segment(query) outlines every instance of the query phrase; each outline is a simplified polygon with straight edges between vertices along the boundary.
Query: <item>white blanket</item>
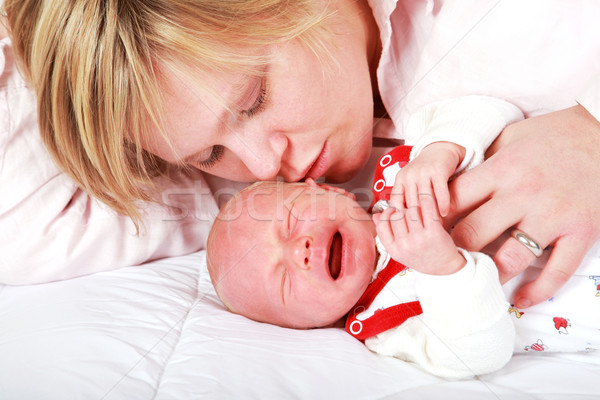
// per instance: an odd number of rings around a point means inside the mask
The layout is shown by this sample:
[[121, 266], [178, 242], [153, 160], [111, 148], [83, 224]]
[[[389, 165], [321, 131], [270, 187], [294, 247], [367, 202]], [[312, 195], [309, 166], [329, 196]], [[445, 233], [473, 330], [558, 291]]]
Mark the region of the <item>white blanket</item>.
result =
[[[380, 399], [384, 398], [421, 399], [559, 400], [600, 399], [600, 354], [518, 354], [500, 371], [471, 380], [449, 381], [434, 377], [403, 361], [373, 354], [341, 329], [291, 330], [258, 323], [227, 312], [214, 294], [206, 269], [204, 252], [192, 254], [55, 283], [22, 287], [0, 286], [0, 399], [255, 399]], [[571, 105], [590, 77], [590, 70], [598, 71], [598, 58], [596, 34], [588, 35], [584, 27], [596, 26], [597, 1], [581, 1], [572, 6], [580, 20], [566, 20], [543, 2], [492, 1], [471, 3], [487, 9], [477, 24], [464, 24], [464, 29], [448, 33], [441, 24], [433, 30], [422, 24], [423, 34], [442, 40], [429, 42], [426, 54], [400, 84], [411, 91], [395, 104], [400, 116], [409, 115], [413, 107], [438, 99], [473, 93], [473, 82], [479, 82], [476, 92], [509, 99], [532, 116]], [[480, 32], [515, 35], [519, 28], [532, 31], [518, 55], [511, 47], [503, 49], [512, 57], [504, 57], [495, 45], [488, 45], [489, 63], [483, 67], [463, 55], [481, 58], [481, 53], [468, 50], [485, 36]], [[350, 182], [347, 187], [370, 188], [371, 175]], [[552, 21], [550, 35], [534, 27], [535, 21]], [[103, 254], [84, 254], [81, 258], [88, 268]], [[558, 57], [544, 57], [533, 50], [557, 49]], [[439, 2], [429, 1], [431, 17], [439, 17]], [[14, 246], [15, 232], [5, 232], [6, 238]], [[512, 12], [511, 6], [523, 5], [522, 13]], [[478, 10], [456, 2], [460, 10]], [[372, 4], [388, 4], [382, 0], [373, 0]], [[561, 41], [566, 31], [574, 34]], [[496, 25], [487, 17], [498, 17]], [[358, 198], [368, 205], [364, 194]], [[569, 21], [582, 29], [572, 29]], [[511, 46], [509, 40], [497, 40]], [[419, 2], [406, 2], [407, 7]]]
[[0, 286], [0, 399], [195, 399], [199, 398], [324, 399], [392, 398], [413, 399], [596, 399], [600, 397], [600, 356], [592, 354], [518, 354], [500, 371], [472, 380], [451, 382], [434, 377], [403, 361], [374, 354], [339, 328], [299, 331], [258, 323], [227, 312], [214, 293], [206, 269], [204, 251], [194, 254], [50, 284], [20, 287]]

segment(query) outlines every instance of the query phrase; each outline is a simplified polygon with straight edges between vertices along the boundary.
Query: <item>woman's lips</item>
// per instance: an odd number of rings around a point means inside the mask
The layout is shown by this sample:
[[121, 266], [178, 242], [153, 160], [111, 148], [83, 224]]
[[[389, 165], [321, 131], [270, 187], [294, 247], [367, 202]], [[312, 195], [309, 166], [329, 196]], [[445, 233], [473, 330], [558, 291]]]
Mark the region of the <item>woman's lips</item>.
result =
[[305, 179], [308, 178], [316, 179], [324, 175], [328, 168], [329, 160], [329, 148], [326, 141], [323, 147], [320, 154], [313, 163], [312, 167], [309, 170], [305, 176]]

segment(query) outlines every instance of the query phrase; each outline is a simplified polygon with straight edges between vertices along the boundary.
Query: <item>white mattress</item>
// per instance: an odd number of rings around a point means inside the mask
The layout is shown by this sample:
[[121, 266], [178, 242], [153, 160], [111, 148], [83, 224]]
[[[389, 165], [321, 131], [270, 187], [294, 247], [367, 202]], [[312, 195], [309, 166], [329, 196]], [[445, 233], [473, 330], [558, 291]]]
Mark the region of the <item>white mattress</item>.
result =
[[415, 399], [600, 399], [600, 356], [592, 354], [532, 354], [516, 355], [502, 371], [465, 381], [447, 381], [434, 377], [403, 361], [374, 354], [339, 328], [301, 331], [286, 329], [254, 322], [226, 311], [214, 293], [206, 270], [204, 252], [56, 283], [23, 287], [0, 286], [0, 399], [197, 399], [244, 398], [357, 399], [390, 398]]

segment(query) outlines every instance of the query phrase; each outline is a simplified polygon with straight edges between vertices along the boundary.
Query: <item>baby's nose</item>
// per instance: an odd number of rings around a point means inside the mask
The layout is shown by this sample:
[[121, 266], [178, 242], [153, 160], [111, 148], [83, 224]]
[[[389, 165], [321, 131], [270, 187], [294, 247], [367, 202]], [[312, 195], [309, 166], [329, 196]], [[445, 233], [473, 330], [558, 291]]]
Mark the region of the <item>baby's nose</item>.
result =
[[295, 264], [299, 267], [303, 269], [310, 269], [311, 265], [311, 250], [313, 242], [313, 238], [308, 236], [304, 236], [294, 240], [292, 247], [292, 256]]

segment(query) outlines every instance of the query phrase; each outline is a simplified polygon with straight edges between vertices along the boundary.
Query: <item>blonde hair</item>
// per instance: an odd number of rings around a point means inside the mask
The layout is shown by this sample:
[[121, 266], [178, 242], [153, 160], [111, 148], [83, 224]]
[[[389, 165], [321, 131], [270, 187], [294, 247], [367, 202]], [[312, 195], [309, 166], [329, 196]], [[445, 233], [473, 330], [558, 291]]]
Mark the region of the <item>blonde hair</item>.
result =
[[251, 49], [298, 38], [313, 49], [319, 47], [323, 34], [317, 33], [325, 16], [325, 7], [315, 4], [320, 0], [190, 0], [168, 1], [150, 0], [3, 0], [13, 46], [22, 73], [37, 93], [40, 132], [47, 148], [59, 166], [86, 191], [119, 212], [132, 218], [138, 228], [142, 220], [136, 206], [137, 200], [152, 201], [152, 178], [167, 170], [165, 161], [141, 149], [141, 141], [149, 131], [158, 129], [164, 136], [159, 66], [175, 67], [184, 65], [206, 71], [254, 70], [268, 61]]

